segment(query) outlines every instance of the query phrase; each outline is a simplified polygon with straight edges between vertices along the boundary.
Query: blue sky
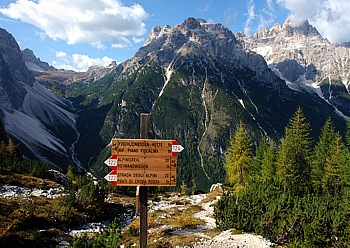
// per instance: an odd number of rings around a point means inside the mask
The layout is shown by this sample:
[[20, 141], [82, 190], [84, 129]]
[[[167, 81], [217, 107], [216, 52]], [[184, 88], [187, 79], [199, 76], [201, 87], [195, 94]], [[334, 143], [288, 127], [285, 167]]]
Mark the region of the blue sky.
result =
[[234, 32], [241, 31], [247, 34], [253, 34], [258, 30], [265, 27], [269, 28], [275, 23], [283, 24], [288, 15], [296, 21], [308, 19], [311, 24], [317, 28], [322, 35], [332, 41], [350, 41], [350, 7], [349, 0], [204, 0], [178, 0], [174, 1], [156, 0], [32, 0], [1, 0], [0, 7], [0, 27], [11, 33], [19, 43], [21, 49], [30, 48], [42, 60], [58, 68], [71, 69], [83, 71], [92, 65], [108, 65], [112, 59], [120, 63], [134, 55], [146, 39], [153, 26], [175, 25], [180, 24], [189, 17], [202, 18], [210, 22], [220, 23]]

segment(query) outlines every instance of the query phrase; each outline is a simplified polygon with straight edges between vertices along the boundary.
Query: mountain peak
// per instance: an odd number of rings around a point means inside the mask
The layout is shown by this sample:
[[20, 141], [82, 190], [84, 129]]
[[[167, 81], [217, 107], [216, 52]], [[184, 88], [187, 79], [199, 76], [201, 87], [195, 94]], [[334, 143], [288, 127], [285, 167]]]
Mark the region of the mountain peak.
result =
[[302, 20], [298, 20], [294, 18], [288, 17], [290, 18], [287, 18], [283, 25], [282, 30], [286, 36], [291, 37], [289, 36], [298, 35], [302, 35], [307, 37], [311, 37], [313, 36], [322, 38], [322, 37], [319, 33], [316, 28], [311, 25], [306, 19]]
[[282, 26], [277, 23], [273, 25], [270, 29], [264, 28], [266, 29], [261, 30], [254, 34], [254, 39], [270, 39], [283, 40], [286, 38], [290, 38], [295, 37], [298, 41], [302, 37], [306, 38], [311, 37], [322, 39], [324, 39], [317, 30], [317, 29], [310, 24], [307, 19], [301, 21], [294, 18], [287, 18]]
[[41, 61], [40, 58], [37, 58], [32, 50], [31, 50], [27, 48], [22, 51], [22, 57], [28, 69], [34, 72], [39, 72], [56, 71], [57, 69], [49, 65], [48, 63], [44, 62]]
[[209, 23], [203, 19], [188, 18], [184, 22], [173, 27], [166, 25], [162, 27], [158, 26], [154, 27], [143, 46], [135, 55], [131, 60], [135, 63], [144, 59], [148, 60], [156, 58], [155, 62], [159, 65], [168, 65], [173, 60], [174, 56], [183, 56], [192, 53], [210, 54], [215, 57], [224, 57], [239, 43], [232, 32], [219, 23]]
[[202, 19], [196, 19], [191, 17], [187, 19], [186, 19], [182, 25], [188, 28], [189, 29], [197, 29], [201, 27], [201, 23], [206, 23], [206, 21]]

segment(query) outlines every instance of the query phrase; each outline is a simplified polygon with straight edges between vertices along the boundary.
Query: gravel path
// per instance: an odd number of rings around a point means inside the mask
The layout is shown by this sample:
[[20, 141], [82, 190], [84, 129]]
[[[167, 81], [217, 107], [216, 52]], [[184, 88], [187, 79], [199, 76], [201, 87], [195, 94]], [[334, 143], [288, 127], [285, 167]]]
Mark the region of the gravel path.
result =
[[213, 239], [207, 240], [200, 243], [195, 244], [190, 247], [197, 248], [208, 248], [212, 247], [219, 248], [267, 248], [272, 246], [272, 243], [266, 240], [262, 237], [257, 235], [247, 234], [232, 235], [231, 230], [227, 230], [214, 237]]
[[[250, 234], [232, 234], [231, 230], [227, 230], [222, 232], [216, 236], [210, 239], [201, 241], [200, 243], [197, 243], [190, 247], [197, 248], [208, 248], [212, 247], [219, 248], [267, 248], [272, 246], [273, 244], [269, 241], [265, 239], [261, 236]], [[193, 216], [205, 221], [205, 224], [200, 226], [197, 228], [199, 232], [193, 230], [189, 230], [189, 233], [204, 233], [206, 231], [216, 228], [216, 224], [215, 219], [211, 216], [213, 216], [214, 209], [213, 205], [218, 201], [219, 197], [212, 201], [201, 203], [207, 197], [201, 197], [201, 201], [195, 202], [199, 205], [204, 209]], [[208, 238], [205, 234], [203, 237]], [[186, 235], [185, 231], [182, 235]]]

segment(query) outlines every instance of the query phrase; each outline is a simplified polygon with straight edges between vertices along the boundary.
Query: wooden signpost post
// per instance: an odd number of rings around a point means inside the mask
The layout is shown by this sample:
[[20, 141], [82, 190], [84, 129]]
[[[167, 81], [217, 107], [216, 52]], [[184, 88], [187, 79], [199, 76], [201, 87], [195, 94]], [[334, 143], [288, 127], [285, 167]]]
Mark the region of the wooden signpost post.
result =
[[[141, 114], [140, 119], [140, 139], [112, 139], [112, 146], [111, 151], [112, 155], [104, 162], [112, 170], [105, 178], [109, 183], [115, 186], [137, 186], [137, 197], [139, 193], [140, 211], [140, 248], [147, 248], [147, 208], [148, 186], [176, 186], [177, 156], [184, 148], [175, 140], [152, 140], [148, 139], [148, 124], [149, 114]], [[137, 208], [138, 210], [138, 199], [136, 199]]]

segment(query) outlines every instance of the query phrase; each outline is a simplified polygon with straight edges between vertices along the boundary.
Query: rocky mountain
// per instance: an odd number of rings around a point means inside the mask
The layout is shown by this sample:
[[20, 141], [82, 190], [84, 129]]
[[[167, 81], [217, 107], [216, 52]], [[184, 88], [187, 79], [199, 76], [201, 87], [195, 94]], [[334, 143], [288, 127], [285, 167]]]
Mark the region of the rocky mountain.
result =
[[33, 72], [48, 72], [57, 71], [57, 69], [47, 63], [42, 61], [38, 58], [35, 56], [33, 51], [27, 48], [22, 51], [22, 58], [27, 68]]
[[29, 71], [23, 60], [21, 51], [15, 39], [5, 29], [0, 29], [0, 116], [2, 122], [7, 135], [22, 145], [21, 149], [26, 156], [34, 156], [52, 165], [64, 167], [73, 161], [74, 153], [74, 143], [77, 138], [77, 132], [75, 126], [77, 115], [73, 113], [71, 104], [67, 101], [57, 96], [37, 82], [31, 71]]
[[224, 156], [229, 140], [234, 134], [237, 123], [241, 120], [247, 125], [255, 140], [264, 137], [279, 139], [283, 134], [289, 119], [299, 106], [301, 106], [312, 125], [316, 137], [329, 115], [340, 127], [344, 126], [345, 120], [334, 112], [334, 107], [315, 94], [306, 91], [291, 89], [281, 77], [271, 70], [263, 57], [248, 48], [229, 30], [219, 24], [212, 24], [200, 19], [189, 18], [179, 25], [174, 26], [154, 27], [146, 42], [132, 58], [118, 65], [112, 72], [101, 79], [89, 84], [81, 82], [69, 85], [67, 97], [74, 98], [75, 106], [81, 110], [77, 124], [80, 134], [80, 138], [76, 146], [79, 160], [96, 172], [103, 170], [101, 176], [108, 170], [103, 166], [103, 161], [109, 154], [108, 148], [101, 152], [102, 148], [107, 145], [112, 137], [131, 138], [138, 138], [139, 114], [143, 112], [151, 113], [150, 120], [150, 137], [158, 139], [175, 139], [186, 148], [179, 157], [178, 182], [184, 180], [190, 187], [205, 188], [213, 182], [222, 181], [224, 177], [223, 164]]
[[[216, 182], [223, 181], [225, 176], [223, 165], [226, 149], [238, 123], [243, 120], [254, 140], [270, 138], [280, 140], [290, 118], [297, 108], [301, 107], [312, 127], [312, 136], [317, 137], [326, 119], [331, 116], [339, 131], [344, 129], [348, 105], [346, 56], [340, 54], [346, 47], [339, 45], [333, 45], [323, 38], [307, 23], [301, 26], [286, 24], [261, 31], [253, 37], [247, 37], [240, 33], [235, 34], [220, 24], [209, 23], [201, 19], [190, 18], [175, 26], [154, 27], [146, 42], [132, 58], [120, 64], [102, 68], [97, 66], [84, 73], [69, 72], [62, 70], [47, 71], [36, 74], [36, 82], [28, 70], [23, 70], [30, 78], [26, 87], [18, 81], [20, 96], [15, 108], [11, 101], [4, 101], [0, 103], [10, 109], [3, 117], [7, 133], [20, 139], [28, 136], [32, 142], [28, 147], [34, 144], [52, 152], [50, 156], [37, 155], [47, 159], [55, 154], [60, 157], [64, 154], [69, 154], [70, 160], [87, 168], [102, 176], [106, 175], [108, 170], [102, 163], [110, 154], [109, 143], [112, 137], [127, 138], [139, 138], [139, 113], [150, 113], [149, 133], [152, 139], [176, 139], [185, 149], [179, 156], [178, 183], [185, 181], [190, 188], [204, 189]], [[339, 70], [343, 67], [343, 74], [321, 72], [320, 66], [329, 61], [325, 54], [344, 64], [335, 64]], [[318, 47], [340, 49], [336, 58], [332, 52], [316, 54]], [[37, 121], [28, 128], [22, 123], [32, 123], [25, 118]], [[302, 49], [306, 44], [314, 50], [310, 52]], [[56, 96], [44, 88], [57, 92]], [[46, 130], [50, 130], [48, 135], [42, 135]], [[66, 99], [73, 103], [73, 108]], [[5, 48], [1, 53], [7, 53]], [[302, 40], [305, 44], [300, 46]]]
[[258, 32], [253, 36], [246, 36], [241, 33], [236, 35], [245, 48], [256, 52], [264, 57], [270, 67], [280, 78], [284, 80], [292, 90], [314, 93], [334, 108], [338, 113], [346, 118], [350, 115], [349, 95], [350, 79], [350, 63], [349, 59], [350, 49], [347, 43], [339, 43], [333, 44], [319, 34], [317, 30], [306, 21], [297, 24], [287, 19], [283, 25], [276, 24], [270, 29], [265, 29]]

